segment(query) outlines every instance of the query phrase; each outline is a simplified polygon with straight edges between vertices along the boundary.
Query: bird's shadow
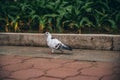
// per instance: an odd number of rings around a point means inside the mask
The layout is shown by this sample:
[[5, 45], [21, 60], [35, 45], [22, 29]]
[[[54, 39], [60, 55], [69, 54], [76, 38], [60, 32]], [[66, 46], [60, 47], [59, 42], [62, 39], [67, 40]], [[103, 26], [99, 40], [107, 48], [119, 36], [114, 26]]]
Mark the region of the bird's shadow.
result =
[[63, 55], [72, 55], [74, 53], [70, 53], [62, 52], [64, 53], [59, 52], [55, 52], [52, 54]]

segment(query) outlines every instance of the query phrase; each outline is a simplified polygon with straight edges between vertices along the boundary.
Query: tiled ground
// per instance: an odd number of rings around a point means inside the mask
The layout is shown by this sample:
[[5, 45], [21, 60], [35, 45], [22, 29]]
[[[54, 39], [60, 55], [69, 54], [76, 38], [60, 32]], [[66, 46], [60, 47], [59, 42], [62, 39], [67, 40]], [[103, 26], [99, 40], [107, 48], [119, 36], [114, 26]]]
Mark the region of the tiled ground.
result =
[[120, 65], [119, 63], [103, 62], [98, 62], [80, 61], [74, 60], [62, 59], [44, 58], [33, 57], [12, 55], [0, 55], [0, 80], [120, 80]]

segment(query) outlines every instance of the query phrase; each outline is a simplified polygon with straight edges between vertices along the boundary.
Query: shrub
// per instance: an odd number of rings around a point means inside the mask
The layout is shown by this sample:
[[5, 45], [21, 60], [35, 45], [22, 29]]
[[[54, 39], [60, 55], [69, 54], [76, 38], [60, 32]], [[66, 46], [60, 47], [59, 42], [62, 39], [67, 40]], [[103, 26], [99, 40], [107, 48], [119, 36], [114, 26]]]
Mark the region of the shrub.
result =
[[0, 31], [11, 32], [30, 32], [35, 30], [37, 32], [43, 32], [47, 31], [54, 32], [64, 32], [69, 31], [67, 32], [83, 33], [84, 31], [86, 32], [93, 33], [91, 32], [100, 33], [120, 33], [120, 24], [119, 26], [120, 20], [120, 1], [118, 0], [70, 0], [30, 0], [32, 1], [26, 0], [7, 0], [9, 1], [0, 0], [0, 11], [1, 9], [0, 16]]

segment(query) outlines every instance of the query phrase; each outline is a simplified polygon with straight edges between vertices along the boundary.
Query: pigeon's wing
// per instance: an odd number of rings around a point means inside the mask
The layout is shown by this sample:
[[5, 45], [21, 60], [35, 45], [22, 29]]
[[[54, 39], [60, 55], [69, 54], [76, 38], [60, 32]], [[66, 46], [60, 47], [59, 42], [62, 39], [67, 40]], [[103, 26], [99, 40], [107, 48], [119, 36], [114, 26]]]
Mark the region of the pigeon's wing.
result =
[[57, 39], [51, 39], [50, 44], [49, 42], [49, 47], [57, 50], [65, 49], [66, 50], [71, 50], [73, 49], [69, 46], [64, 44], [60, 41]]
[[57, 39], [52, 39], [48, 42], [48, 46], [51, 48], [56, 49], [56, 47], [58, 44], [62, 44], [60, 43], [62, 42]]

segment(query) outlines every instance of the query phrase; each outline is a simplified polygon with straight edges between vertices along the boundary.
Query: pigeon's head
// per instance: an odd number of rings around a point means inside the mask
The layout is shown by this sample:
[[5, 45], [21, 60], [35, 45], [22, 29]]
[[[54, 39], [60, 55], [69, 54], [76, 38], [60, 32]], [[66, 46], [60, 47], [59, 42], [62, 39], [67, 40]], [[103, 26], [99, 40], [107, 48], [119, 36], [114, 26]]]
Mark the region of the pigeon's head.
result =
[[47, 36], [47, 37], [51, 35], [49, 32], [45, 32], [45, 36]]

